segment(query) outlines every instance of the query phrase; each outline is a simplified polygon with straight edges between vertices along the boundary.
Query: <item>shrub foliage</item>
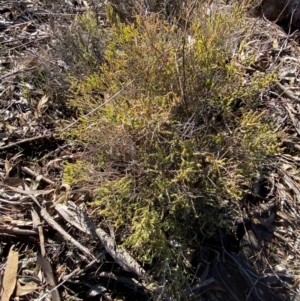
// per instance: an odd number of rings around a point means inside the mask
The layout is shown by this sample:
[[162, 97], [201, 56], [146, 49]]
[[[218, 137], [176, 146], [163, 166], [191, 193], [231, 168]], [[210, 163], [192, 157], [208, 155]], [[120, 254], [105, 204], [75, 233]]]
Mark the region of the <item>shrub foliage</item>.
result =
[[[186, 7], [181, 16], [170, 21], [157, 14], [140, 14], [135, 17], [135, 22], [128, 24], [113, 16], [112, 8], [108, 6], [107, 11], [111, 21], [109, 28], [97, 29], [104, 45], [104, 63], [94, 72], [78, 79], [72, 76], [69, 105], [77, 109], [80, 121], [63, 134], [82, 145], [88, 150], [79, 163], [67, 164], [64, 178], [70, 183], [78, 183], [71, 177], [80, 173], [80, 184], [84, 185], [84, 173], [89, 174], [88, 167], [91, 163], [100, 176], [93, 176], [95, 189], [94, 193], [95, 199], [91, 205], [98, 207], [98, 213], [113, 226], [117, 234], [118, 243], [124, 245], [139, 261], [151, 263], [155, 259], [158, 263], [152, 270], [158, 280], [163, 275], [169, 280], [170, 290], [177, 292], [194, 273], [185, 257], [188, 250], [199, 248], [201, 240], [213, 236], [218, 227], [229, 227], [227, 219], [230, 202], [239, 200], [261, 168], [262, 163], [278, 149], [277, 138], [272, 130], [267, 112], [258, 109], [258, 92], [272, 82], [273, 74], [259, 73], [246, 77], [242, 65], [250, 63], [251, 57], [244, 56], [243, 41], [251, 33], [245, 24], [247, 20], [241, 6], [226, 8], [201, 5], [197, 8], [193, 3]], [[124, 87], [129, 84], [120, 95], [88, 116], [84, 116]], [[83, 19], [91, 17], [90, 13], [80, 21], [86, 24], [94, 24]]]

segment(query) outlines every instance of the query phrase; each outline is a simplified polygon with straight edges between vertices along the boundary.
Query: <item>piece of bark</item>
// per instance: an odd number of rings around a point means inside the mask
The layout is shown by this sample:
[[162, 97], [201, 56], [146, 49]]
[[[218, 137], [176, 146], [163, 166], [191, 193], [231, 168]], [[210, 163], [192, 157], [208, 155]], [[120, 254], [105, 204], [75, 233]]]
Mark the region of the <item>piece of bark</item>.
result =
[[96, 231], [97, 235], [101, 241], [104, 246], [106, 250], [114, 259], [121, 267], [128, 271], [132, 272], [142, 279], [145, 280], [147, 279], [146, 271], [144, 270], [128, 252], [117, 247], [114, 240], [103, 230], [97, 227]]

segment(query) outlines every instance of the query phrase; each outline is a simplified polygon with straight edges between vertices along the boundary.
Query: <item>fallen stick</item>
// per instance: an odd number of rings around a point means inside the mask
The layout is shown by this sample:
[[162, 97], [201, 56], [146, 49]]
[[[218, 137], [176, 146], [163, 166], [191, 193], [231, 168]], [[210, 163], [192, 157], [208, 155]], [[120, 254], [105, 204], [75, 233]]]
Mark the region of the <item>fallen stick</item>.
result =
[[69, 234], [56, 222], [54, 220], [49, 214], [45, 208], [42, 208], [41, 211], [41, 215], [48, 223], [50, 225], [63, 236], [66, 240], [70, 242], [80, 250], [87, 256], [91, 259], [95, 261], [95, 257], [91, 254], [89, 250], [83, 246], [78, 242]]
[[139, 290], [144, 293], [146, 291], [146, 287], [135, 279], [133, 278], [117, 275], [111, 272], [101, 272], [99, 275], [99, 277], [104, 277], [110, 279], [112, 279], [121, 283], [129, 288], [134, 290], [135, 291]]
[[116, 263], [117, 263], [125, 270], [133, 273], [143, 280], [147, 284], [151, 283], [152, 286], [151, 291], [154, 293], [159, 294], [167, 300], [170, 301], [177, 301], [170, 296], [170, 295], [155, 284], [152, 279], [148, 276], [146, 272], [132, 256], [126, 251], [119, 248], [116, 244], [115, 240], [110, 236], [103, 230], [99, 228], [96, 229], [95, 225], [93, 223], [86, 213], [73, 203], [69, 201], [69, 208], [65, 205], [58, 204], [54, 207], [60, 215], [68, 222], [70, 223], [79, 230], [94, 237], [97, 236], [100, 240], [105, 248], [106, 252], [110, 254]]
[[298, 102], [300, 102], [300, 98], [295, 94], [290, 91], [289, 89], [278, 82], [277, 81], [276, 85], [281, 91], [283, 95], [284, 95], [289, 98]]
[[43, 233], [43, 230], [39, 215], [37, 213], [33, 208], [31, 212], [32, 216], [33, 224], [33, 228], [37, 229], [39, 234], [40, 244], [40, 249], [42, 257], [45, 257], [46, 255], [45, 245], [44, 243], [45, 241]]
[[87, 215], [79, 208], [75, 204], [71, 203], [72, 209], [70, 209], [64, 205], [58, 204], [54, 207], [60, 215], [68, 222], [70, 223], [79, 230], [87, 234], [98, 237], [102, 243], [105, 249], [122, 268], [128, 271], [132, 272], [139, 277], [144, 280], [146, 279], [146, 273], [144, 269], [130, 256], [128, 252], [117, 247], [115, 241], [103, 230], [99, 228], [97, 229]]
[[16, 235], [24, 235], [28, 236], [32, 235], [35, 236], [39, 233], [37, 231], [24, 229], [20, 229], [16, 227], [6, 226], [8, 225], [3, 225], [1, 226], [0, 227], [0, 232], [3, 233], [11, 234]]
[[31, 71], [37, 68], [36, 66], [34, 67], [33, 67], [25, 69], [21, 69], [7, 74], [1, 77], [0, 80], [1, 81], [6, 78], [17, 74], [19, 73]]
[[[40, 175], [36, 173], [27, 167], [21, 167], [21, 170], [28, 175], [35, 178]], [[56, 183], [51, 180], [43, 176], [41, 176], [41, 180], [42, 180], [48, 184], [53, 185]]]
[[0, 151], [3, 150], [5, 150], [11, 148], [15, 146], [18, 146], [24, 143], [40, 139], [54, 137], [57, 135], [49, 134], [48, 135], [38, 136], [24, 139], [10, 144], [6, 145], [2, 147], [0, 147]]
[[85, 233], [93, 236], [96, 234], [101, 241], [107, 253], [109, 253], [118, 264], [124, 269], [132, 272], [144, 280], [146, 279], [146, 272], [126, 251], [121, 249], [117, 247], [115, 241], [103, 230], [99, 228], [97, 229], [87, 215], [79, 208], [75, 204], [71, 203], [72, 209], [71, 211], [67, 206], [59, 204], [56, 205], [55, 208], [60, 215], [68, 222], [70, 223], [79, 230]]

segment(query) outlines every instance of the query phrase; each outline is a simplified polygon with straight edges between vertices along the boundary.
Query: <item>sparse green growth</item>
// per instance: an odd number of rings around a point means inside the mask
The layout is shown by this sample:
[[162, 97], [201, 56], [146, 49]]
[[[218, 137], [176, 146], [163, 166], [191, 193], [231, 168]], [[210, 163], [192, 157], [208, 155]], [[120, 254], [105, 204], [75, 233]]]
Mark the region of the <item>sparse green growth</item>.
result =
[[75, 163], [66, 163], [64, 166], [64, 171], [63, 182], [71, 186], [79, 185], [83, 185], [87, 183], [88, 181], [88, 176], [90, 172], [89, 165], [91, 165], [86, 162], [82, 161], [78, 161]]
[[[218, 227], [228, 227], [225, 216], [225, 208], [230, 200], [238, 201], [260, 169], [263, 161], [278, 150], [277, 138], [267, 120], [267, 113], [257, 110], [257, 93], [272, 82], [274, 75], [259, 73], [245, 81], [239, 51], [240, 43], [247, 34], [243, 9], [237, 7], [232, 10], [207, 9], [202, 6], [186, 10], [186, 15], [181, 18], [187, 22], [183, 27], [174, 20], [170, 23], [156, 14], [137, 16], [135, 24], [126, 24], [116, 19], [102, 35], [106, 38], [104, 52], [105, 63], [99, 67], [99, 71], [78, 80], [72, 79], [69, 105], [76, 108], [81, 116], [88, 113], [113, 95], [128, 83], [134, 81], [119, 97], [79, 122], [65, 134], [90, 149], [85, 162], [65, 166], [65, 180], [72, 185], [77, 184], [88, 175], [87, 164], [95, 163], [95, 158], [100, 158], [105, 181], [100, 181], [95, 192], [95, 200], [91, 205], [99, 207], [99, 214], [114, 226], [118, 234], [119, 241], [142, 262], [151, 262], [154, 258], [161, 263], [168, 261], [169, 290], [176, 296], [193, 275], [183, 255], [186, 249], [199, 247], [199, 239], [213, 236]], [[155, 274], [161, 276], [159, 263]]]

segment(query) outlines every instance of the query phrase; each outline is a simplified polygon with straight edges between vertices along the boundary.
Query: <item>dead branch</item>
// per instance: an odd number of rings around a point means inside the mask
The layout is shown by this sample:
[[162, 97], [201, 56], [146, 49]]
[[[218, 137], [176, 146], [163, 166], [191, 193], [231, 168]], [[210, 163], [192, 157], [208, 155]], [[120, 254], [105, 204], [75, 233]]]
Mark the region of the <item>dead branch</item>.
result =
[[30, 142], [36, 140], [47, 138], [55, 137], [56, 135], [51, 134], [47, 134], [47, 135], [38, 136], [24, 139], [10, 144], [6, 145], [2, 147], [0, 147], [0, 151], [3, 150], [5, 150], [13, 147], [18, 146], [27, 142]]
[[136, 280], [137, 279], [122, 276], [116, 275], [110, 272], [101, 272], [99, 276], [100, 277], [104, 277], [115, 280], [132, 289], [135, 291], [139, 290], [137, 289], [144, 291], [146, 290], [146, 287]]
[[59, 214], [78, 229], [83, 232], [91, 235], [95, 233], [101, 241], [104, 246], [105, 250], [109, 253], [120, 266], [126, 270], [132, 272], [139, 277], [144, 280], [146, 279], [146, 272], [126, 251], [121, 249], [117, 247], [115, 242], [105, 231], [100, 228], [96, 229], [92, 222], [86, 214], [79, 208], [74, 204], [71, 205], [76, 209], [72, 211], [65, 206], [58, 203], [55, 207]]
[[1, 234], [4, 233], [15, 235], [18, 236], [16, 235], [36, 236], [38, 234], [37, 231], [32, 230], [20, 229], [18, 228], [5, 225], [1, 225], [0, 228]]
[[27, 72], [31, 71], [37, 68], [36, 66], [34, 67], [33, 67], [25, 69], [18, 70], [7, 74], [1, 77], [0, 76], [0, 81], [1, 81], [6, 78], [20, 73]]
[[41, 254], [44, 258], [46, 255], [46, 254], [44, 242], [45, 241], [43, 233], [43, 227], [42, 229], [40, 218], [36, 211], [33, 209], [32, 208], [31, 215], [32, 213], [33, 227], [38, 229], [39, 236], [40, 242], [40, 246]]
[[42, 208], [41, 211], [41, 215], [48, 223], [50, 225], [57, 231], [68, 241], [78, 248], [80, 250], [89, 258], [93, 260], [96, 258], [91, 254], [89, 250], [83, 246], [78, 242], [69, 234], [56, 222], [53, 219], [49, 214], [45, 208]]
[[298, 102], [300, 102], [300, 98], [296, 95], [290, 91], [288, 89], [278, 82], [277, 81], [276, 85], [281, 91], [283, 95], [289, 98]]
[[[28, 175], [35, 178], [38, 176], [39, 176], [39, 175], [27, 167], [21, 167], [21, 170]], [[41, 180], [42, 180], [48, 184], [53, 185], [56, 183], [51, 180], [43, 176], [41, 176]]]

